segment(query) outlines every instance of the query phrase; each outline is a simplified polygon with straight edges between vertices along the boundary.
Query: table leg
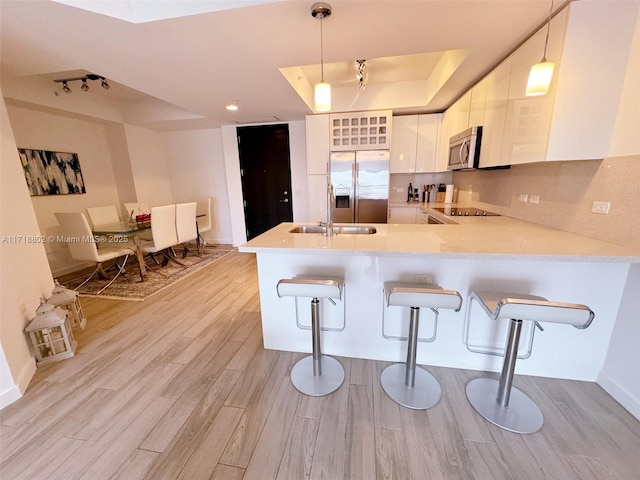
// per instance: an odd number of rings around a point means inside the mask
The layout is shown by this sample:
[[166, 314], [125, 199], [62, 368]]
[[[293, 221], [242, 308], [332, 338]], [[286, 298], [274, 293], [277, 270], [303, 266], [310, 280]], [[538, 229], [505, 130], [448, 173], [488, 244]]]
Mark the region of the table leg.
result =
[[136, 256], [139, 265], [141, 281], [145, 280], [144, 278], [146, 274], [146, 266], [144, 260], [144, 256], [140, 246], [139, 238], [136, 234], [133, 238], [134, 242]]

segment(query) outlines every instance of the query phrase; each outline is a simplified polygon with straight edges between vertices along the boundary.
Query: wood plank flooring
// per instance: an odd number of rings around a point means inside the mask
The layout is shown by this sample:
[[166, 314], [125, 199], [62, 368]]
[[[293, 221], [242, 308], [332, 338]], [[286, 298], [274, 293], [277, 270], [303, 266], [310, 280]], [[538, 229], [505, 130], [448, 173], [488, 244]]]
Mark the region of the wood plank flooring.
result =
[[378, 380], [386, 362], [341, 358], [346, 374], [345, 385], [327, 397], [308, 397], [293, 389], [289, 379], [290, 368], [303, 354], [262, 349], [256, 264], [253, 254], [233, 253], [142, 303], [86, 298], [81, 299], [88, 320], [86, 331], [77, 331], [78, 349], [75, 357], [39, 368], [25, 396], [0, 412], [0, 479], [240, 480], [471, 479], [637, 480], [640, 476], [640, 423], [594, 383], [517, 376], [515, 383], [536, 401], [546, 417], [543, 430], [531, 435], [511, 434], [485, 422], [468, 404], [463, 390], [468, 379], [492, 374], [426, 366], [442, 384], [443, 398], [432, 410], [416, 411], [402, 408], [387, 397]]

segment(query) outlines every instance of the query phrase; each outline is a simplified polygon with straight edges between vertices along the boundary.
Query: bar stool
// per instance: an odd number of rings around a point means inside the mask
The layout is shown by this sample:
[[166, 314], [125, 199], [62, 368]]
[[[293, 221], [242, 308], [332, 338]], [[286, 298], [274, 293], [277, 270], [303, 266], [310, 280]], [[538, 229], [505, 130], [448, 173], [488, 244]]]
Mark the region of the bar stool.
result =
[[512, 385], [523, 321], [532, 321], [541, 329], [538, 322], [546, 322], [571, 325], [579, 329], [585, 329], [590, 325], [594, 317], [594, 312], [584, 305], [549, 301], [543, 297], [533, 295], [498, 292], [478, 292], [472, 291], [469, 298], [467, 317], [468, 322], [473, 301], [477, 301], [490, 319], [509, 318], [510, 322], [508, 335], [505, 348], [503, 367], [499, 380], [484, 378], [478, 378], [470, 381], [466, 387], [466, 395], [473, 408], [484, 418], [495, 425], [508, 431], [525, 434], [537, 432], [544, 424], [544, 418], [538, 406], [524, 393]]
[[334, 299], [340, 300], [342, 296], [343, 280], [335, 278], [298, 278], [282, 279], [278, 282], [276, 289], [279, 297], [291, 296], [296, 297], [311, 297], [312, 355], [302, 359], [295, 364], [291, 372], [291, 380], [296, 389], [305, 394], [312, 396], [322, 396], [331, 393], [339, 388], [344, 380], [344, 369], [339, 361], [329, 356], [321, 354], [319, 298], [326, 298], [335, 305]]
[[[384, 390], [390, 398], [400, 405], [413, 409], [427, 409], [436, 405], [441, 397], [441, 389], [439, 384], [433, 376], [425, 370], [416, 366], [417, 345], [418, 341], [431, 342], [435, 339], [435, 331], [437, 327], [438, 308], [452, 309], [457, 312], [461, 309], [462, 299], [457, 291], [443, 289], [437, 285], [418, 283], [385, 282], [384, 291], [387, 306], [402, 306], [411, 308], [409, 332], [407, 337], [389, 337], [384, 334], [384, 314], [383, 318], [383, 335], [387, 338], [392, 338], [408, 341], [406, 363], [398, 363], [387, 367], [381, 374], [381, 383]], [[422, 339], [418, 337], [420, 307], [428, 307], [435, 313], [434, 335], [428, 339]]]

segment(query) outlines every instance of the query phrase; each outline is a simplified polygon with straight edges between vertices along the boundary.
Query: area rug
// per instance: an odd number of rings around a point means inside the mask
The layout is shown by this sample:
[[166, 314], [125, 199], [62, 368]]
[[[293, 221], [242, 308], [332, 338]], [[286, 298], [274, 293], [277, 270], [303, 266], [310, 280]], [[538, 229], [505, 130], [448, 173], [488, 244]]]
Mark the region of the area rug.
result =
[[[175, 248], [178, 254], [176, 258], [183, 266], [170, 262], [165, 266], [157, 266], [151, 259], [147, 259], [147, 274], [143, 283], [140, 279], [138, 265], [135, 256], [130, 256], [125, 268], [127, 279], [121, 276], [110, 286], [98, 295], [98, 291], [107, 284], [109, 280], [101, 280], [97, 275], [78, 290], [81, 296], [89, 296], [134, 301], [141, 301], [205, 267], [228, 254], [237, 250], [230, 245], [217, 245], [207, 244], [201, 250], [200, 257], [189, 253], [185, 258], [181, 258], [181, 249]], [[61, 282], [67, 288], [74, 289], [84, 281], [90, 271], [81, 276]], [[162, 261], [162, 255], [157, 255], [158, 260]], [[192, 251], [197, 250], [194, 244]], [[110, 276], [114, 273], [108, 272]]]

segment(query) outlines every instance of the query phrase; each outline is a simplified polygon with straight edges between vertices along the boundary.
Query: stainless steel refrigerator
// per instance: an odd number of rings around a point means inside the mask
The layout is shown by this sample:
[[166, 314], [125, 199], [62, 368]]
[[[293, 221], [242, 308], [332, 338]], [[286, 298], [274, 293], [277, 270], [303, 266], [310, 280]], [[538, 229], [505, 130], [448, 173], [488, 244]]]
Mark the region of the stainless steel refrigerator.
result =
[[365, 151], [333, 152], [330, 157], [330, 180], [334, 188], [335, 199], [332, 204], [332, 221], [339, 223], [386, 223], [389, 191], [389, 163], [390, 155], [388, 150], [371, 150]]

